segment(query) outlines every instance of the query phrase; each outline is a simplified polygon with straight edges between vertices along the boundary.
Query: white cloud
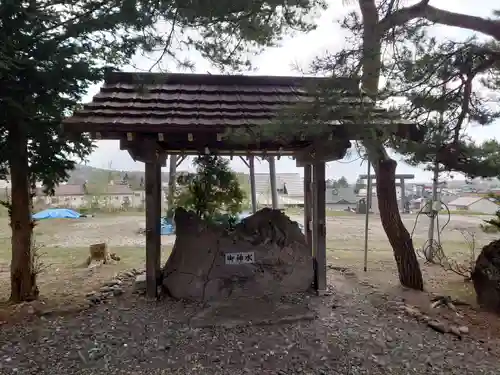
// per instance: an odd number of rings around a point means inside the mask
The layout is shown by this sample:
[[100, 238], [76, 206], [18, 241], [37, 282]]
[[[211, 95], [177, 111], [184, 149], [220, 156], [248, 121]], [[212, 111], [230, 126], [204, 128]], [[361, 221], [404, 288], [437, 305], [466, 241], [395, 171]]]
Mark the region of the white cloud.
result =
[[[340, 29], [336, 22], [348, 9], [340, 4], [340, 0], [331, 0], [331, 8], [321, 16], [316, 30], [306, 35], [299, 35], [285, 39], [278, 48], [270, 49], [253, 60], [256, 67], [256, 73], [266, 75], [295, 75], [294, 65], [306, 67], [308, 62], [315, 56], [320, 55], [326, 50], [335, 51], [342, 47], [344, 38]], [[143, 164], [134, 162], [126, 151], [120, 151], [118, 141], [99, 141], [97, 150], [91, 155], [89, 164], [96, 167], [106, 168], [111, 164], [114, 169], [131, 170], [143, 170]], [[491, 2], [486, 0], [457, 0], [446, 4], [446, 9], [473, 15], [486, 17], [490, 16], [492, 8]], [[337, 178], [344, 175], [350, 181], [356, 180], [357, 176], [366, 172], [366, 165], [361, 166], [359, 161], [343, 161], [329, 163], [327, 167], [327, 176]], [[500, 140], [499, 133], [499, 123], [486, 127], [472, 126], [468, 132], [471, 137], [478, 141], [495, 138]], [[417, 182], [430, 180], [432, 174], [419, 168], [414, 168], [399, 162], [396, 173], [415, 174]], [[434, 32], [444, 38], [466, 38], [472, 34], [463, 30], [443, 26], [435, 27]], [[283, 158], [276, 163], [278, 172], [302, 172], [302, 168], [295, 168], [295, 161], [287, 158]], [[215, 72], [208, 63], [200, 59], [196, 59], [196, 71], [200, 73]], [[141, 69], [148, 69], [151, 65], [151, 60], [141, 57], [134, 60], [134, 65]], [[231, 164], [236, 171], [247, 171], [246, 165], [235, 157]], [[268, 172], [268, 166], [266, 162], [256, 163], [256, 171], [261, 172]], [[98, 91], [99, 87], [95, 86], [89, 91], [88, 100]], [[189, 160], [181, 164], [181, 169], [189, 168]], [[443, 2], [431, 1], [433, 5], [442, 6]]]

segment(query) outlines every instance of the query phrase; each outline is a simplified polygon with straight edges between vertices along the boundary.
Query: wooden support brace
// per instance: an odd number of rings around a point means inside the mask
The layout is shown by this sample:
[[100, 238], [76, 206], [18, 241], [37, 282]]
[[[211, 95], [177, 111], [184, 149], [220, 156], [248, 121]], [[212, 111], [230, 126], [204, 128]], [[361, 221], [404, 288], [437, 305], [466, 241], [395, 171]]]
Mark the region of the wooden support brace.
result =
[[239, 157], [243, 163], [248, 167], [246, 168], [250, 168], [249, 162], [246, 160], [244, 156], [239, 156]]
[[307, 164], [304, 168], [304, 225], [306, 240], [311, 254], [313, 254], [313, 249], [312, 218], [313, 201], [312, 180], [312, 166]]
[[161, 189], [161, 166], [157, 161], [146, 162], [145, 171], [146, 209], [146, 293], [148, 297], [156, 298], [158, 288], [157, 281], [161, 271]]
[[158, 143], [156, 139], [150, 138], [135, 138], [134, 140], [130, 141], [126, 139], [120, 139], [120, 150], [127, 150], [134, 161], [140, 161], [146, 163], [159, 163], [161, 168], [166, 165], [167, 154], [161, 147]]
[[255, 171], [255, 160], [253, 155], [252, 154], [249, 158], [248, 162], [249, 166], [249, 173], [250, 183], [251, 195], [252, 211], [254, 214], [257, 210], [257, 196], [256, 192]]
[[179, 156], [178, 154], [177, 158], [176, 167], [179, 167], [182, 162], [186, 159], [186, 156], [181, 156], [183, 155]]
[[315, 288], [318, 294], [320, 295], [326, 292], [327, 281], [326, 280], [326, 268], [327, 264], [326, 259], [326, 223], [325, 192], [325, 162], [313, 164], [313, 179], [314, 193], [313, 216], [313, 253], [315, 277]]
[[296, 165], [298, 167], [304, 167], [308, 164], [312, 164], [320, 162], [326, 162], [343, 159], [351, 145], [350, 141], [346, 140], [334, 140], [328, 141], [317, 142], [295, 153]]

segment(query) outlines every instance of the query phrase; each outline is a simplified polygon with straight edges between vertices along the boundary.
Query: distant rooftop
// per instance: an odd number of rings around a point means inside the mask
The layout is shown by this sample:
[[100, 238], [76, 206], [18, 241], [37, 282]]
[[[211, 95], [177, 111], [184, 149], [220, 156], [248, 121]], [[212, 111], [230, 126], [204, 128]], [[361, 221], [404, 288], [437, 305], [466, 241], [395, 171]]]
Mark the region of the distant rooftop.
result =
[[478, 196], [463, 196], [449, 202], [448, 205], [453, 206], [460, 206], [467, 207], [480, 200], [485, 198]]
[[325, 204], [356, 204], [359, 199], [356, 195], [352, 186], [347, 188], [327, 188], [325, 192]]
[[[299, 173], [276, 173], [276, 185], [278, 192], [284, 194], [286, 189], [286, 195], [290, 197], [304, 197], [303, 180]], [[271, 195], [270, 178], [269, 173], [256, 173], [255, 175], [256, 191], [259, 195], [266, 194]]]

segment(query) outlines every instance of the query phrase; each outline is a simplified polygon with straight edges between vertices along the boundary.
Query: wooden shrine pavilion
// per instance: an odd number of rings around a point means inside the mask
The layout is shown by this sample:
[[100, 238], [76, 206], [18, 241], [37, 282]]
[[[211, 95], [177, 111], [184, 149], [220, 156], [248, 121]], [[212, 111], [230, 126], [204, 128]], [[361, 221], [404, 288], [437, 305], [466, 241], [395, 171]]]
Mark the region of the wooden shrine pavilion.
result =
[[[325, 181], [325, 162], [343, 158], [353, 139], [361, 139], [367, 135], [366, 130], [375, 127], [407, 138], [412, 132], [412, 125], [391, 115], [386, 110], [372, 106], [370, 124], [358, 123], [352, 118], [345, 118], [341, 115], [331, 120], [328, 134], [294, 134], [286, 143], [273, 137], [260, 136], [246, 141], [226, 135], [236, 130], [247, 132], [263, 128], [278, 120], [281, 109], [313, 101], [316, 87], [328, 85], [339, 92], [339, 98], [353, 106], [368, 102], [361, 94], [358, 80], [347, 78], [319, 78], [228, 75], [143, 73], [112, 72], [107, 75], [103, 86], [93, 100], [64, 121], [63, 128], [66, 133], [90, 133], [94, 139], [106, 139], [119, 140], [122, 149], [127, 150], [134, 160], [145, 162], [146, 214], [146, 263], [147, 295], [153, 297], [157, 294], [157, 277], [161, 271], [161, 170], [169, 155], [183, 156], [207, 153], [230, 156], [240, 156], [248, 160], [252, 177], [255, 156], [265, 158], [270, 162], [271, 186], [276, 191], [274, 157], [294, 156], [298, 167], [304, 167], [304, 211], [305, 233], [314, 261], [316, 290], [320, 294], [326, 290]], [[277, 193], [273, 191], [273, 206], [277, 208]], [[253, 185], [252, 204], [255, 211], [255, 189]]]

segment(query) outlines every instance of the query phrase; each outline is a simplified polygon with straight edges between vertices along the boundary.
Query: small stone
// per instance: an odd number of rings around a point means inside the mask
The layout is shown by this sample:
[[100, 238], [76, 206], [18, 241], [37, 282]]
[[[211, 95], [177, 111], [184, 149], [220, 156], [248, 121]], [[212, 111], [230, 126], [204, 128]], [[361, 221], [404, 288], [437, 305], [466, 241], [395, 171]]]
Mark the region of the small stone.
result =
[[142, 275], [137, 275], [134, 284], [134, 291], [137, 292], [142, 292], [146, 290], [146, 275], [144, 274], [140, 274]]
[[468, 334], [469, 332], [469, 328], [466, 326], [461, 326], [457, 329], [463, 334]]
[[426, 315], [422, 315], [420, 318], [421, 321], [425, 323], [428, 323], [431, 319], [430, 317]]
[[437, 320], [432, 320], [428, 322], [427, 321], [427, 325], [434, 330], [441, 333], [447, 333], [448, 331], [448, 327], [444, 323]]
[[104, 283], [103, 286], [107, 287], [111, 287], [116, 285], [120, 285], [121, 283], [121, 281], [116, 279], [112, 280], [111, 280]]
[[454, 327], [451, 327], [449, 331], [450, 331], [450, 333], [458, 337], [459, 338], [461, 338], [462, 335], [458, 327], [452, 326]]
[[418, 318], [422, 316], [421, 312], [416, 308], [409, 306], [405, 306], [405, 308], [404, 309], [407, 314], [412, 317]]
[[124, 292], [122, 288], [115, 286], [112, 291], [114, 296], [118, 296], [123, 294]]
[[96, 293], [96, 291], [92, 291], [87, 293], [86, 293], [85, 297], [88, 297], [86, 298], [94, 296]]
[[93, 295], [88, 298], [88, 299], [91, 303], [96, 304], [97, 304], [101, 302], [101, 297], [98, 295]]
[[34, 307], [30, 305], [27, 307], [27, 311], [26, 312], [30, 315], [34, 315], [36, 311]]
[[104, 286], [100, 288], [100, 292], [102, 293], [106, 293], [113, 292], [113, 287], [109, 286]]

